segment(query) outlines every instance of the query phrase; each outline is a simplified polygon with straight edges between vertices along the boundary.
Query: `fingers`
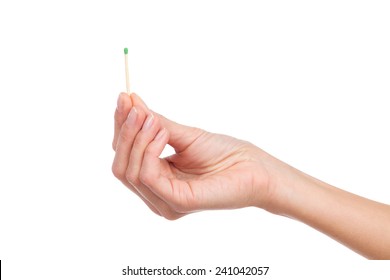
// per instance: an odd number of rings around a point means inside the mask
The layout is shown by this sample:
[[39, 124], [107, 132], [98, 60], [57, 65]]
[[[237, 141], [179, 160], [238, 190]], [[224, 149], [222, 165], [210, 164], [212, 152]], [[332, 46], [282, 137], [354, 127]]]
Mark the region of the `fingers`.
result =
[[132, 101], [135, 106], [138, 106], [143, 109], [147, 112], [149, 111], [149, 110], [147, 106], [144, 102], [137, 94], [133, 93], [130, 96], [130, 97]]
[[[166, 128], [170, 132], [170, 137], [169, 144], [178, 152], [185, 150], [195, 139], [201, 135], [203, 131], [197, 128], [181, 125], [170, 120], [160, 115], [158, 115], [162, 123], [162, 126]], [[127, 117], [132, 107], [136, 106], [143, 109], [146, 113], [151, 112], [146, 105], [140, 97], [133, 92], [130, 96], [126, 93], [121, 93], [118, 98], [117, 105], [115, 112], [115, 117], [114, 136], [112, 144], [113, 149], [116, 150], [118, 139], [119, 133], [123, 124]]]
[[134, 93], [133, 92], [130, 96], [126, 93], [120, 93], [117, 100], [117, 107], [115, 111], [114, 118], [114, 135], [112, 145], [113, 149], [116, 150], [117, 143], [118, 141], [118, 137], [123, 124], [125, 121], [130, 111], [133, 106], [136, 106], [143, 109], [146, 113], [147, 112], [149, 111], [146, 105], [139, 96]]
[[130, 111], [125, 122], [123, 124], [119, 133], [116, 147], [116, 151], [112, 168], [114, 175], [118, 178], [122, 180], [126, 180], [126, 171], [129, 164], [129, 160], [134, 141], [145, 120], [146, 116], [145, 112], [141, 109], [135, 106], [130, 110]]
[[141, 168], [140, 179], [143, 183], [149, 184], [158, 183], [156, 180], [160, 179], [161, 169], [160, 165], [162, 160], [159, 158], [165, 146], [168, 142], [169, 137], [166, 129], [162, 128], [156, 135], [152, 142], [148, 146], [145, 152], [144, 157]]
[[154, 138], [161, 127], [159, 120], [153, 115], [155, 114], [150, 113], [144, 122], [142, 127], [134, 140], [134, 144], [131, 151], [128, 167], [126, 173], [127, 179], [133, 183], [138, 184], [139, 173], [141, 166], [145, 150], [147, 146]]
[[[159, 211], [148, 201], [142, 196], [138, 192], [132, 185], [127, 182], [126, 177], [126, 172], [129, 160], [131, 149], [133, 145], [134, 140], [138, 131], [142, 126], [145, 119], [145, 112], [139, 108], [135, 106], [131, 108], [130, 112], [124, 121], [122, 121], [122, 126], [116, 137], [117, 139], [115, 146], [116, 152], [114, 160], [112, 167], [112, 171], [116, 177], [130, 189], [135, 193], [140, 196], [142, 200], [146, 203], [153, 212], [159, 215], [161, 215]], [[126, 97], [120, 97], [121, 98], [128, 98]]]
[[159, 158], [165, 146], [168, 142], [170, 137], [167, 129], [163, 128], [157, 134], [153, 140], [148, 146], [145, 151], [139, 176], [142, 183], [148, 187], [148, 189], [164, 201], [177, 213], [189, 213], [197, 210], [198, 208], [196, 197], [196, 193], [192, 187], [191, 183], [179, 180], [171, 176], [163, 176], [162, 170], [164, 161]]
[[[159, 135], [161, 131], [167, 131], [161, 127], [161, 123], [158, 117], [156, 117], [153, 113], [149, 113], [144, 122], [142, 127], [134, 140], [126, 172], [126, 180], [131, 183], [142, 197], [155, 206], [164, 217], [172, 218], [177, 218], [177, 215], [172, 210], [166, 202], [157, 196], [145, 185], [141, 176], [141, 167], [143, 166], [144, 156], [148, 147], [153, 140]], [[159, 173], [160, 167], [156, 165], [156, 171]], [[160, 160], [158, 154], [155, 160]], [[144, 173], [144, 178], [150, 175]], [[162, 150], [164, 148], [163, 144]]]
[[132, 106], [133, 106], [132, 100], [126, 93], [122, 93], [118, 96], [117, 103], [117, 107], [115, 111], [114, 118], [114, 136], [112, 144], [113, 149], [116, 150], [116, 147], [119, 133], [123, 124], [127, 117]]
[[204, 131], [198, 128], [192, 127], [187, 126], [179, 124], [168, 119], [161, 115], [159, 115], [162, 124], [169, 132], [169, 140], [168, 144], [174, 148], [177, 153], [181, 152], [188, 148], [192, 143], [204, 133]]
[[163, 150], [169, 139], [168, 131], [164, 128], [158, 132], [153, 140], [147, 147], [145, 151], [139, 176], [140, 177], [140, 181], [144, 184], [153, 192], [159, 197], [165, 199], [165, 201], [171, 201], [173, 196], [173, 187], [170, 180], [168, 178], [161, 175], [161, 169], [162, 165], [161, 160], [159, 157]]
[[116, 113], [116, 124], [122, 124], [115, 138], [116, 143], [115, 148], [116, 153], [112, 167], [112, 171], [117, 178], [130, 189], [138, 195], [149, 207], [152, 211], [169, 219], [177, 219], [185, 214], [176, 213], [166, 202], [154, 194], [140, 179], [140, 172], [145, 152], [148, 146], [159, 133], [159, 131], [166, 131], [163, 134], [167, 133], [166, 129], [163, 129], [160, 119], [148, 110], [146, 106], [138, 96], [134, 95], [129, 100], [128, 96], [121, 96], [118, 98], [124, 98], [125, 102], [129, 102], [134, 105], [130, 109], [128, 114], [125, 119]]

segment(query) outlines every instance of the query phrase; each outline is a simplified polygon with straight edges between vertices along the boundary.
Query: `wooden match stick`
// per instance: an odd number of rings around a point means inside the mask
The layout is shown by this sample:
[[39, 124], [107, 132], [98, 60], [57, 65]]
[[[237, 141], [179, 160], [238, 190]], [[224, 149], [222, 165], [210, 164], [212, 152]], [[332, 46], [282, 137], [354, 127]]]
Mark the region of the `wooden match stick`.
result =
[[128, 48], [124, 48], [125, 62], [125, 66], [126, 82], [126, 86], [127, 94], [130, 95], [130, 85], [129, 78], [128, 61]]

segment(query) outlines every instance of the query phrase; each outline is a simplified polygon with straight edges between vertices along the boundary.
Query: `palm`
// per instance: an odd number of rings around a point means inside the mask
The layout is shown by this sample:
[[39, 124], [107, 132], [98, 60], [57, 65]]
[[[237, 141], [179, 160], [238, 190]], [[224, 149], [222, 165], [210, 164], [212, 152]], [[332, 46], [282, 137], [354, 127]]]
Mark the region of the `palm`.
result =
[[202, 205], [196, 205], [196, 208], [222, 208], [228, 205], [231, 207], [241, 207], [245, 204], [248, 204], [253, 196], [253, 169], [254, 161], [248, 152], [252, 145], [228, 136], [213, 134], [204, 132], [194, 141], [184, 149], [179, 151], [174, 155], [162, 160], [161, 170], [161, 174], [168, 179], [167, 182], [166, 190], [170, 190], [170, 194], [173, 198], [181, 203], [185, 202], [191, 205], [195, 202], [204, 204]]

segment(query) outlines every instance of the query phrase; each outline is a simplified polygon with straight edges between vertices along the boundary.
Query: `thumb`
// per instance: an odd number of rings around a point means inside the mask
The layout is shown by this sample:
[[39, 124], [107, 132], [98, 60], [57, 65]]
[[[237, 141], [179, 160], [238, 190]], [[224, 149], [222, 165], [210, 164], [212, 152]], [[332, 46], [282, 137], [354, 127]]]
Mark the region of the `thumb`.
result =
[[182, 125], [168, 119], [161, 115], [157, 114], [162, 122], [162, 126], [166, 128], [169, 132], [169, 139], [168, 144], [175, 149], [176, 153], [180, 153], [186, 149], [198, 138], [206, 132], [201, 129], [193, 127]]
[[[170, 136], [168, 143], [171, 146], [175, 149], [176, 153], [180, 153], [186, 149], [198, 138], [206, 132], [198, 128], [192, 127], [187, 126], [179, 124], [168, 119], [163, 116], [153, 112], [155, 115], [159, 116], [163, 126], [168, 130]], [[144, 102], [139, 96], [132, 92], [131, 97], [133, 106], [137, 106], [145, 110], [146, 114], [150, 111], [147, 106]]]
[[148, 112], [149, 110], [146, 104], [145, 103], [137, 94], [133, 93], [130, 95], [132, 102], [133, 106], [136, 106], [141, 108], [145, 110], [145, 112]]

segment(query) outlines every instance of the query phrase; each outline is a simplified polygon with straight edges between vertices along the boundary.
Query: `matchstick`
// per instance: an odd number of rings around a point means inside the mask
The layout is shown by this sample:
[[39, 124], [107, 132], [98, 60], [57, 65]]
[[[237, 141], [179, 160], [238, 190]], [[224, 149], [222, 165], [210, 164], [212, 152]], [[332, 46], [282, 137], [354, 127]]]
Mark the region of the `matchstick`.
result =
[[128, 61], [128, 48], [124, 48], [125, 62], [125, 66], [126, 82], [126, 86], [127, 94], [130, 95], [130, 85], [129, 78]]

